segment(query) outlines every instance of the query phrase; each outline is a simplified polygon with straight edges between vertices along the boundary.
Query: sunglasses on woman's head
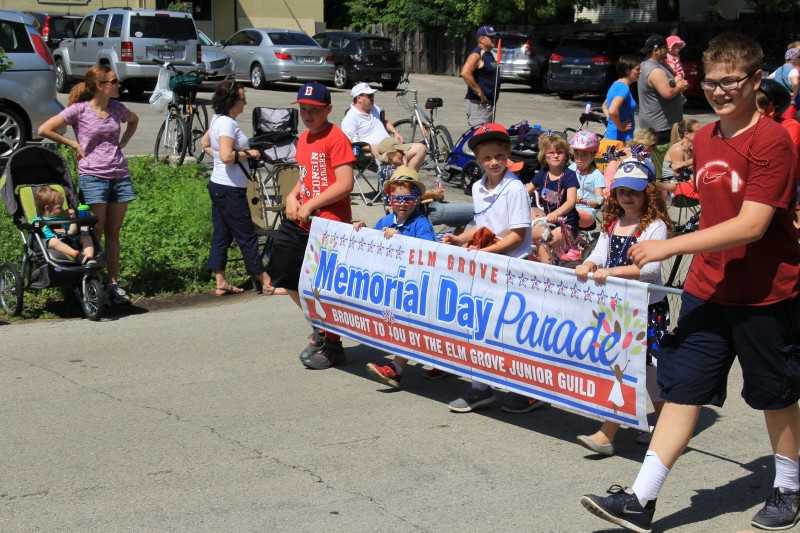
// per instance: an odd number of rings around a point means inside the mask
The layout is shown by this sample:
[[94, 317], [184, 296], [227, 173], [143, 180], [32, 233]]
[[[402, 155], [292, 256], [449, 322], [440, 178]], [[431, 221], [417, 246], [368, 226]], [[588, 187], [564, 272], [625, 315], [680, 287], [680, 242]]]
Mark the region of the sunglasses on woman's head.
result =
[[115, 85], [119, 84], [119, 80], [116, 78], [112, 79], [98, 82], [102, 85], [111, 84]]
[[414, 194], [400, 195], [395, 195], [393, 194], [389, 196], [389, 202], [397, 204], [406, 204], [414, 202], [418, 199], [418, 195]]

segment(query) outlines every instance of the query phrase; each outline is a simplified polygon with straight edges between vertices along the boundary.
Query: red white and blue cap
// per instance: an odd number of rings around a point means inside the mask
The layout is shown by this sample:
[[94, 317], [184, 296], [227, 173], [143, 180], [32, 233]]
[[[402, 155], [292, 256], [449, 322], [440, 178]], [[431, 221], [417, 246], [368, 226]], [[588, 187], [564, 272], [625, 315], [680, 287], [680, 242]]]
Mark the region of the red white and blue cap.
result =
[[621, 161], [610, 186], [611, 190], [618, 188], [624, 188], [636, 191], [644, 191], [649, 183], [655, 181], [655, 173], [651, 162], [647, 160], [643, 162], [633, 157]]
[[506, 128], [500, 124], [496, 123], [484, 123], [483, 125], [477, 126], [472, 137], [468, 140], [468, 147], [474, 151], [476, 146], [485, 142], [491, 141], [510, 142], [510, 137]]
[[310, 105], [318, 107], [324, 107], [331, 104], [331, 98], [330, 93], [327, 87], [321, 83], [317, 82], [307, 82], [300, 87], [297, 94], [297, 100], [293, 103]]
[[478, 28], [476, 32], [476, 37], [487, 36], [492, 37], [496, 35], [497, 33], [494, 27], [490, 25], [483, 25]]

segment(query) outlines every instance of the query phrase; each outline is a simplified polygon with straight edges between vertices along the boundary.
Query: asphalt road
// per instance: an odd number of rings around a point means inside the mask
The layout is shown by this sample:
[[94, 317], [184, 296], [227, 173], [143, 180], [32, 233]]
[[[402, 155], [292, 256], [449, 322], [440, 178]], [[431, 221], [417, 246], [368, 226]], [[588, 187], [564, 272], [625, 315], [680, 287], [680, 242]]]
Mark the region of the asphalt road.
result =
[[[150, 312], [142, 310], [104, 322], [61, 320], [0, 324], [0, 460], [0, 531], [116, 531], [403, 532], [525, 531], [540, 532], [607, 531], [605, 524], [583, 510], [577, 500], [586, 492], [602, 492], [614, 482], [631, 485], [644, 452], [631, 431], [621, 432], [615, 457], [599, 460], [574, 443], [576, 435], [594, 431], [597, 422], [551, 407], [525, 415], [507, 415], [494, 408], [478, 414], [454, 415], [446, 407], [466, 386], [461, 380], [425, 381], [417, 368], [409, 368], [403, 391], [389, 391], [366, 375], [364, 363], [379, 359], [382, 354], [347, 342], [348, 365], [327, 371], [305, 371], [296, 359], [309, 328], [288, 298], [244, 295], [197, 306]], [[729, 401], [724, 410], [705, 409], [696, 437], [668, 481], [658, 504], [656, 529], [687, 532], [732, 532], [745, 529], [772, 483], [772, 460], [761, 416], [747, 409], [737, 393], [742, 383], [737, 366], [731, 377]], [[524, 118], [563, 128], [576, 120], [581, 102], [563, 103], [552, 97], [509, 91], [501, 101], [500, 120], [508, 123]], [[455, 79], [419, 76], [413, 80], [427, 94], [445, 96], [444, 124], [459, 132], [463, 125], [461, 88]], [[128, 153], [148, 153], [158, 120], [143, 104], [133, 104], [144, 120]], [[294, 91], [248, 93], [250, 105], [289, 104]], [[335, 119], [342, 116], [347, 95], [335, 94]], [[393, 119], [399, 116], [391, 98], [377, 95]], [[372, 221], [379, 209], [358, 207]]]

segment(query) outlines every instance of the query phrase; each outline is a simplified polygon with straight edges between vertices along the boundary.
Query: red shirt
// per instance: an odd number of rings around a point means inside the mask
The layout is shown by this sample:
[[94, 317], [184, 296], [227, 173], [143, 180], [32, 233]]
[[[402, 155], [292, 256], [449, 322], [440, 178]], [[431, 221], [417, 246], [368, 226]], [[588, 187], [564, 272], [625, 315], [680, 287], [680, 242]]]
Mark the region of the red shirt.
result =
[[795, 173], [800, 172], [800, 122], [792, 117], [784, 117], [779, 122], [789, 135], [794, 149], [796, 153], [797, 166], [795, 168]]
[[727, 305], [768, 305], [796, 296], [800, 274], [800, 248], [792, 221], [796, 180], [794, 170], [795, 156], [791, 141], [783, 128], [771, 118], [763, 117], [755, 126], [731, 139], [721, 139], [717, 123], [709, 124], [697, 132], [694, 143], [694, 160], [696, 180], [702, 206], [700, 229], [708, 228], [737, 216], [745, 200], [766, 204], [777, 208], [765, 234], [759, 241], [718, 252], [704, 252], [695, 255], [685, 283], [685, 291], [699, 298]]
[[[316, 134], [312, 134], [307, 130], [300, 135], [297, 146], [296, 157], [300, 170], [301, 185], [300, 190], [300, 201], [303, 205], [310, 198], [318, 196], [336, 181], [334, 170], [340, 166], [354, 163], [355, 159], [350, 141], [340, 128], [330, 123], [328, 128]], [[349, 223], [352, 218], [350, 201], [347, 196], [334, 203], [321, 207], [314, 215], [324, 218]], [[310, 224], [299, 224], [305, 231], [310, 229]]]

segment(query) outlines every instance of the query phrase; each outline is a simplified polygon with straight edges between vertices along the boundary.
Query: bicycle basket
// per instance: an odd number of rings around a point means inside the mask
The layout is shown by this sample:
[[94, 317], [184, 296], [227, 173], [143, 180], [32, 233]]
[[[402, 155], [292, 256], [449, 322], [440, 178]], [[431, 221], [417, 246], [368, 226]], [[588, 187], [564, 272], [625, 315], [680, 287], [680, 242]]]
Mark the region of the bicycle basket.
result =
[[201, 77], [195, 73], [187, 73], [183, 74], [178, 74], [170, 78], [169, 83], [170, 89], [179, 96], [186, 97], [193, 95], [200, 88], [202, 81]]

